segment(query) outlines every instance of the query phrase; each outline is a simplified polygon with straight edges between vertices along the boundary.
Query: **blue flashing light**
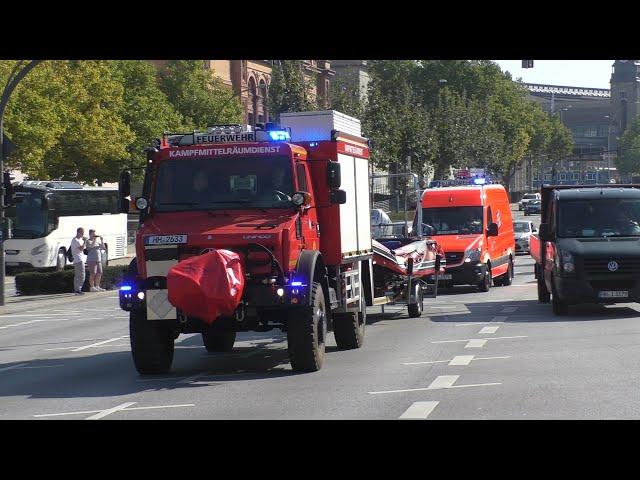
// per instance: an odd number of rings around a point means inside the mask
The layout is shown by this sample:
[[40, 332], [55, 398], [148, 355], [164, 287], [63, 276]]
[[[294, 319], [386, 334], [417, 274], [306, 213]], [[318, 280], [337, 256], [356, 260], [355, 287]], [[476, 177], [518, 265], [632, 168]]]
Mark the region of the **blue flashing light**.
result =
[[133, 288], [129, 285], [123, 285], [120, 287], [120, 291], [131, 291], [132, 289]]
[[484, 178], [474, 178], [473, 182], [474, 182], [475, 185], [484, 185], [486, 183], [486, 179]]
[[311, 147], [315, 147], [318, 146], [319, 143], [317, 142], [310, 142], [309, 146]]
[[296, 287], [302, 286], [303, 284], [303, 283], [299, 281], [296, 281], [291, 283], [291, 286]]
[[285, 141], [290, 140], [290, 136], [288, 132], [283, 130], [272, 130], [274, 131], [269, 131], [269, 135], [272, 141]]

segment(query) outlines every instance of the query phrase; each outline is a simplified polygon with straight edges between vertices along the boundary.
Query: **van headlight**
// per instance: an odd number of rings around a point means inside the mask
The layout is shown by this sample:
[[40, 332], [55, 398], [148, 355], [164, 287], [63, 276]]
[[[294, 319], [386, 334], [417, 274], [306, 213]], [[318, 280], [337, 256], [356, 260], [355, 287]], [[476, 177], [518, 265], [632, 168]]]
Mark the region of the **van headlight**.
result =
[[46, 249], [47, 245], [46, 244], [42, 244], [35, 247], [31, 250], [31, 255], [39, 255], [43, 253]]
[[466, 251], [464, 263], [476, 262], [480, 261], [481, 254], [481, 250], [482, 251], [480, 247]]

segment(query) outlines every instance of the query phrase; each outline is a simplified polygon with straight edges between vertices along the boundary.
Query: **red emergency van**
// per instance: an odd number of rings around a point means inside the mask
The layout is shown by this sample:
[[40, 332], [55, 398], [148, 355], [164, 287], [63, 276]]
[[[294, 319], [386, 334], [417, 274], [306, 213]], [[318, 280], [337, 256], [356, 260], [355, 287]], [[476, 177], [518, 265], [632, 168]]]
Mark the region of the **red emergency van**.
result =
[[449, 285], [477, 285], [480, 291], [488, 291], [492, 285], [511, 285], [514, 274], [515, 243], [512, 217], [507, 193], [502, 185], [483, 185], [450, 187], [424, 190], [421, 200], [421, 208], [417, 209], [414, 224], [422, 223], [423, 233], [436, 239], [444, 251], [446, 259], [446, 273], [439, 276], [439, 281]]

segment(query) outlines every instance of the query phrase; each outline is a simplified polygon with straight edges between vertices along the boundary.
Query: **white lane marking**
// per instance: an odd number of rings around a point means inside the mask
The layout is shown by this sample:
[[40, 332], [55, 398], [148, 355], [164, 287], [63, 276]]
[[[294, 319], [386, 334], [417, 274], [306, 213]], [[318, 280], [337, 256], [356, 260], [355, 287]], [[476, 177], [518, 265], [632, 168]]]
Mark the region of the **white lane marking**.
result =
[[464, 348], [482, 348], [486, 344], [487, 340], [488, 339], [470, 339]]
[[130, 406], [135, 404], [137, 402], [126, 402], [120, 405], [101, 411], [101, 412], [86, 418], [86, 420], [97, 420], [105, 417], [111, 414], [124, 409]]
[[[434, 341], [430, 342], [433, 343], [446, 343], [463, 342], [467, 342], [471, 340], [479, 340], [477, 339], [461, 339], [460, 340], [456, 340]], [[506, 336], [504, 337], [495, 337], [488, 339], [482, 339], [485, 340], [508, 339], [519, 338], [527, 338], [527, 336]]]
[[57, 365], [48, 365], [32, 366], [28, 366], [22, 367], [20, 368], [29, 369], [50, 368], [52, 368], [63, 367], [64, 365], [59, 364]]
[[77, 352], [85, 350], [94, 347], [98, 346], [115, 341], [119, 340], [123, 338], [128, 338], [125, 336], [120, 336], [122, 337], [117, 337], [99, 342], [81, 347], [78, 347], [71, 350], [73, 352]]
[[428, 387], [429, 390], [448, 388], [452, 386], [456, 381], [459, 377], [459, 375], [446, 375], [444, 376], [438, 376]]
[[3, 316], [4, 318], [23, 317], [46, 317], [67, 316], [72, 315], [76, 316], [83, 315], [83, 312], [71, 313], [56, 313], [44, 312], [41, 314], [7, 314]]
[[514, 313], [517, 309], [519, 307], [506, 307], [501, 310], [501, 313]]
[[491, 321], [493, 323], [502, 323], [509, 317], [505, 316], [494, 316]]
[[20, 363], [22, 364], [17, 364], [12, 366], [1, 368], [0, 367], [0, 372], [7, 371], [23, 367], [29, 364], [25, 363]]
[[448, 365], [451, 366], [460, 366], [469, 365], [470, 362], [474, 359], [474, 355], [463, 355], [459, 356], [456, 356], [450, 361]]
[[482, 360], [501, 359], [505, 359], [512, 358], [509, 356], [496, 356], [492, 357], [482, 357], [474, 358], [474, 361], [478, 360]]
[[415, 362], [403, 363], [403, 365], [414, 365], [427, 364], [442, 363], [446, 363], [450, 361], [448, 360], [440, 360], [438, 361], [433, 361]]
[[86, 419], [98, 419], [115, 412], [121, 411], [154, 409], [165, 408], [190, 407], [195, 406], [195, 404], [170, 405], [141, 407], [137, 407], [129, 408], [129, 406], [134, 404], [137, 402], [127, 402], [111, 409], [103, 410], [80, 411], [72, 412], [33, 415], [33, 417], [47, 417], [71, 415], [98, 414]]
[[423, 401], [419, 402], [414, 402], [398, 419], [426, 419], [433, 411], [439, 402], [437, 401]]
[[167, 405], [161, 406], [139, 407], [127, 408], [123, 410], [129, 411], [136, 410], [147, 410], [154, 409], [167, 408], [188, 407], [192, 407], [196, 405], [194, 404], [183, 404], [181, 405]]
[[399, 390], [381, 391], [367, 392], [370, 394], [404, 393], [409, 392], [446, 389], [453, 388], [464, 388], [482, 386], [490, 386], [501, 385], [501, 383], [486, 383], [478, 384], [458, 385], [454, 385], [455, 381], [460, 377], [457, 375], [450, 376], [439, 376], [426, 388], [405, 389]]
[[487, 327], [483, 327], [479, 332], [479, 334], [494, 334], [499, 328], [499, 326], [485, 326]]

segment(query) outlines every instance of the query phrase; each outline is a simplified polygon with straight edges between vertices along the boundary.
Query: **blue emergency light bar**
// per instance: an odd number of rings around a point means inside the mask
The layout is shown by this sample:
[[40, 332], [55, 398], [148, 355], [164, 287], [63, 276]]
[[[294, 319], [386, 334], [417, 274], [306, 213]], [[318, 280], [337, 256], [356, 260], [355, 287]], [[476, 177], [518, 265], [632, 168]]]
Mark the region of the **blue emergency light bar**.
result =
[[288, 131], [282, 130], [273, 130], [268, 132], [269, 136], [272, 141], [286, 141], [290, 140], [290, 135]]
[[132, 287], [128, 285], [123, 285], [120, 287], [120, 291], [131, 291], [132, 289]]

